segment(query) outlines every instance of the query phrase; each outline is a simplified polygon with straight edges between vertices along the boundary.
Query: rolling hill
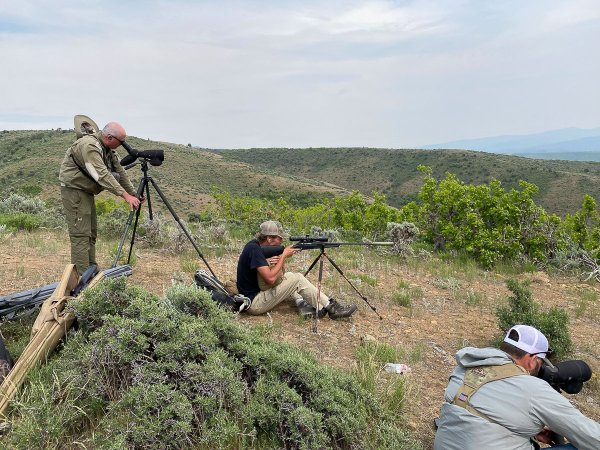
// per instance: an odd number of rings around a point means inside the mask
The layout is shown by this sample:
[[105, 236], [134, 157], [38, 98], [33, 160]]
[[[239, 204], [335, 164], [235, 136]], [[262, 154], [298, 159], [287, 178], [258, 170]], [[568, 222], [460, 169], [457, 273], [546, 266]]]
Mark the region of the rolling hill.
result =
[[[228, 191], [235, 195], [245, 195], [269, 197], [283, 196], [293, 203], [311, 202], [319, 198], [340, 195], [349, 191], [324, 182], [307, 180], [300, 177], [276, 176], [245, 163], [227, 160], [221, 155], [176, 144], [152, 141], [129, 137], [127, 142], [138, 150], [161, 149], [165, 150], [165, 160], [161, 167], [150, 167], [149, 174], [153, 177], [179, 214], [185, 219], [189, 213], [203, 210], [212, 200], [210, 193], [213, 187]], [[38, 193], [44, 198], [56, 200], [60, 198], [58, 176], [59, 168], [66, 150], [75, 139], [73, 130], [52, 130], [48, 131], [0, 131], [0, 195], [11, 190]], [[138, 166], [127, 171], [136, 187], [142, 174]], [[154, 203], [160, 207], [159, 196], [153, 192]], [[122, 158], [127, 153], [120, 147], [118, 152]]]
[[[416, 198], [424, 176], [416, 169], [420, 164], [432, 167], [434, 176], [441, 179], [448, 171], [454, 173], [464, 182], [478, 184], [487, 183], [493, 178], [500, 180], [505, 188], [518, 187], [518, 180], [525, 180], [535, 184], [541, 189], [537, 201], [549, 211], [561, 215], [579, 210], [585, 192], [600, 200], [600, 162], [554, 161], [460, 150], [405, 150], [358, 148], [260, 149], [228, 150], [210, 150], [131, 137], [127, 140], [133, 147], [142, 150], [159, 148], [165, 150], [165, 161], [161, 167], [151, 167], [150, 174], [158, 183], [182, 218], [187, 218], [187, 214], [204, 210], [212, 200], [210, 193], [213, 186], [233, 194], [272, 198], [282, 196], [293, 204], [307, 204], [320, 198], [343, 195], [354, 189], [370, 196], [374, 190], [385, 194], [390, 204], [399, 207]], [[13, 189], [38, 194], [47, 199], [58, 199], [58, 170], [66, 149], [74, 141], [74, 132], [70, 130], [52, 130], [48, 131], [0, 131], [0, 196]], [[137, 167], [130, 170], [135, 185], [141, 174]]]
[[416, 170], [419, 164], [430, 166], [436, 179], [443, 178], [446, 172], [454, 172], [463, 182], [478, 184], [487, 183], [493, 178], [500, 180], [505, 188], [518, 187], [518, 180], [524, 180], [535, 184], [541, 189], [537, 201], [549, 211], [560, 215], [577, 210], [581, 206], [584, 192], [600, 200], [600, 163], [590, 162], [538, 160], [521, 157], [460, 150], [405, 150], [354, 148], [311, 148], [307, 149], [258, 149], [218, 151], [226, 158], [232, 161], [248, 163], [277, 174], [287, 173], [321, 181], [334, 183], [346, 189], [356, 189], [367, 195], [375, 191], [385, 194], [390, 204], [398, 207], [415, 198], [422, 182], [422, 174]]

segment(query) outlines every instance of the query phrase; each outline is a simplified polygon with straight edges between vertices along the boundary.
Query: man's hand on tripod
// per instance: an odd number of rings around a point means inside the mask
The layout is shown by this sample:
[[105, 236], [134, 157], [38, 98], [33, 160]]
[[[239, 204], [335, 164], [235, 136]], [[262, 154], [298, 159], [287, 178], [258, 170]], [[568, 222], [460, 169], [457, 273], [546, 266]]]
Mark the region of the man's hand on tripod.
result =
[[134, 196], [129, 194], [125, 191], [122, 195], [122, 196], [129, 205], [132, 211], [133, 210], [137, 210], [142, 202], [143, 202], [143, 197], [142, 200], [141, 200]]

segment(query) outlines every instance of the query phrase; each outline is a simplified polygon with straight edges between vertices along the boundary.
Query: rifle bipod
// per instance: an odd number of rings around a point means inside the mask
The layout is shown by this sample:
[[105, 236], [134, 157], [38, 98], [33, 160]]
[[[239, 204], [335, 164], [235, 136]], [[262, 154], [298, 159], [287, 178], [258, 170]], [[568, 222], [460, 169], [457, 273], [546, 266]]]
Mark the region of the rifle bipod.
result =
[[[309, 272], [313, 269], [317, 262], [319, 262], [319, 267], [317, 288], [318, 292], [316, 298], [320, 298], [322, 282], [324, 260], [327, 259], [336, 270], [352, 288], [358, 295], [369, 307], [372, 311], [376, 313], [380, 320], [384, 319], [378, 312], [376, 308], [371, 304], [366, 296], [359, 291], [356, 287], [347, 277], [335, 261], [325, 252], [326, 242], [314, 242], [312, 248], [318, 248], [320, 252], [311, 264], [304, 274], [304, 276], [307, 276]], [[317, 309], [317, 312], [314, 316], [312, 332], [317, 332], [319, 311]]]

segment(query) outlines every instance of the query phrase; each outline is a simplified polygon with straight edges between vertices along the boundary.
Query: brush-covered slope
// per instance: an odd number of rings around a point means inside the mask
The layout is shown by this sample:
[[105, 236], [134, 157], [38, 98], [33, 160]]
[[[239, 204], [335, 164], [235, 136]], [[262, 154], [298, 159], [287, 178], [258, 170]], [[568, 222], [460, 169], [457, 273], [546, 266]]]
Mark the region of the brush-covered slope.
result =
[[[347, 191], [319, 181], [315, 182], [298, 177], [280, 176], [274, 175], [269, 171], [223, 157], [218, 154], [181, 145], [128, 137], [127, 142], [137, 150], [164, 149], [166, 159], [160, 167], [150, 167], [149, 174], [158, 184], [177, 212], [182, 214], [200, 210], [211, 200], [210, 192], [213, 186], [228, 191], [234, 195], [273, 196], [280, 194], [299, 201], [308, 201], [312, 198], [339, 195]], [[58, 172], [66, 150], [76, 140], [73, 130], [54, 130], [49, 131], [0, 131], [0, 195], [10, 190], [17, 190], [41, 195], [47, 199], [59, 199]], [[139, 165], [130, 169], [128, 172], [136, 187], [142, 174]], [[157, 204], [161, 203], [156, 192], [151, 191], [152, 198]], [[127, 154], [124, 149], [116, 150], [122, 158]]]
[[422, 174], [416, 169], [420, 164], [432, 167], [434, 176], [439, 179], [444, 177], [446, 172], [454, 172], [463, 182], [478, 184], [487, 183], [493, 178], [500, 180], [505, 188], [518, 187], [518, 180], [523, 180], [536, 184], [540, 189], [537, 202], [550, 211], [560, 215], [577, 210], [581, 205], [585, 192], [600, 200], [600, 163], [594, 162], [538, 160], [520, 157], [460, 150], [409, 150], [354, 148], [311, 148], [307, 149], [270, 149], [224, 150], [218, 152], [232, 162], [243, 162], [280, 173], [287, 173], [317, 180], [334, 183], [347, 189], [357, 189], [369, 196], [374, 190], [384, 194], [393, 206], [401, 206], [408, 201], [415, 199], [422, 182]]
[[[464, 183], [485, 184], [493, 178], [500, 180], [506, 188], [518, 187], [518, 179], [536, 184], [540, 189], [537, 202], [549, 211], [562, 215], [580, 208], [584, 193], [600, 200], [600, 163], [596, 162], [544, 160], [461, 150], [410, 150], [350, 148], [268, 149], [228, 150], [210, 151], [176, 144], [146, 140], [130, 137], [127, 141], [137, 150], [160, 149], [165, 150], [165, 160], [161, 167], [150, 167], [149, 173], [158, 183], [177, 211], [185, 218], [187, 213], [202, 210], [212, 199], [210, 192], [213, 187], [230, 192], [234, 195], [247, 195], [255, 197], [276, 197], [280, 195], [295, 202], [305, 204], [324, 196], [342, 195], [356, 189], [368, 196], [374, 191], [385, 194], [390, 204], [399, 207], [416, 198], [424, 177], [416, 168], [421, 165], [432, 166], [434, 177], [443, 178], [446, 172], [454, 172]], [[65, 151], [75, 138], [73, 130], [53, 130], [49, 131], [0, 131], [0, 195], [13, 189], [40, 194], [45, 198], [59, 198], [58, 171]], [[136, 185], [142, 173], [137, 165], [128, 172]], [[119, 149], [120, 156], [125, 156], [125, 150]]]

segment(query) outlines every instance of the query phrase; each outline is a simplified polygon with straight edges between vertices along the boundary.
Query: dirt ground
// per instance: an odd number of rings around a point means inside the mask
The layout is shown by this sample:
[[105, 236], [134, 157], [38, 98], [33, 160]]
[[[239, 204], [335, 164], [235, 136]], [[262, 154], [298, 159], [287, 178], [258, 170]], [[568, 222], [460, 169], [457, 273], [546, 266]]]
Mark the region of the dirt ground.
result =
[[[243, 315], [238, 319], [248, 324], [272, 324], [274, 336], [308, 349], [323, 363], [349, 370], [353, 369], [355, 348], [366, 338], [402, 348], [407, 356], [405, 361], [411, 368], [408, 379], [406, 422], [420, 436], [427, 447], [431, 447], [434, 434], [432, 425], [441, 405], [447, 378], [454, 366], [454, 352], [465, 346], [486, 346], [500, 334], [494, 311], [510, 294], [505, 285], [506, 276], [477, 270], [475, 274], [461, 274], [440, 261], [425, 263], [417, 260], [407, 261], [399, 258], [363, 257], [358, 253], [338, 258], [331, 253], [344, 272], [377, 309], [374, 313], [329, 264], [325, 264], [324, 291], [346, 302], [355, 302], [360, 309], [351, 319], [342, 321], [320, 320], [315, 333], [312, 321], [300, 320], [292, 304], [282, 304], [269, 314], [258, 317]], [[533, 299], [547, 306], [556, 306], [567, 310], [570, 318], [570, 333], [576, 349], [574, 357], [588, 362], [596, 373], [600, 370], [600, 285], [580, 282], [576, 277], [552, 276], [539, 272], [519, 275], [518, 279], [530, 279]], [[67, 237], [56, 231], [43, 231], [32, 234], [0, 235], [0, 296], [56, 282], [69, 261]], [[195, 269], [206, 267], [190, 252], [185, 255], [170, 255], [158, 250], [136, 248], [136, 261], [130, 281], [160, 295], [176, 280], [191, 282]], [[600, 422], [600, 383], [596, 374], [594, 379], [581, 393], [568, 398], [585, 414]], [[232, 253], [217, 257], [211, 248], [206, 255], [210, 265], [221, 279], [231, 278], [234, 273], [237, 255]], [[412, 307], [399, 306], [391, 299], [398, 290], [399, 281], [407, 289], [418, 293], [412, 301]], [[316, 255], [303, 251], [290, 262], [288, 270], [304, 271]], [[110, 266], [109, 245], [100, 243], [98, 248], [99, 262], [104, 267]], [[454, 280], [454, 289], [444, 286], [443, 279]], [[581, 291], [590, 293], [587, 302], [581, 299]], [[317, 274], [315, 269], [308, 277], [314, 280]]]

